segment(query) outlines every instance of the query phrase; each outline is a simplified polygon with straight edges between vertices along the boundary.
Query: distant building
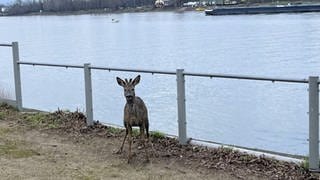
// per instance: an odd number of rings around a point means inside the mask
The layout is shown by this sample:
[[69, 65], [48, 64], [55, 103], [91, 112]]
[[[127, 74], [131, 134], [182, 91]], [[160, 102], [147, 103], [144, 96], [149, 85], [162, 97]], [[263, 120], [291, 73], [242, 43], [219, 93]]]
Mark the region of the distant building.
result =
[[164, 6], [164, 1], [162, 0], [156, 0], [155, 3], [155, 7], [159, 8], [163, 8]]
[[239, 3], [243, 1], [240, 0], [213, 0], [211, 1], [215, 3], [212, 4], [219, 5], [234, 5]]
[[164, 0], [164, 6], [174, 6], [175, 1], [171, 0]]
[[155, 2], [155, 6], [158, 8], [169, 7], [170, 6], [174, 6], [174, 2], [176, 1], [170, 0], [156, 0]]
[[182, 6], [189, 7], [196, 7], [199, 2], [187, 2], [182, 4], [184, 5]]
[[5, 7], [1, 7], [0, 10], [1, 13], [3, 14], [7, 12], [9, 10]]

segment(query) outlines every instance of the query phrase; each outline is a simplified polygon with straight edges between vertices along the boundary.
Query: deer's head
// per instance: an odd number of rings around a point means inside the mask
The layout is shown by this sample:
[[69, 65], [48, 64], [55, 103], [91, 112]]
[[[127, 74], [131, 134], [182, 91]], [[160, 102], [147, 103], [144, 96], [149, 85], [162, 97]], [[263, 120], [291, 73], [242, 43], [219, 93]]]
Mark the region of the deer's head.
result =
[[133, 80], [131, 79], [127, 80], [129, 79], [122, 80], [121, 78], [117, 77], [116, 80], [117, 78], [117, 83], [124, 88], [124, 95], [126, 99], [127, 103], [133, 103], [135, 96], [135, 89], [134, 89], [136, 85], [140, 82], [140, 75], [139, 75]]

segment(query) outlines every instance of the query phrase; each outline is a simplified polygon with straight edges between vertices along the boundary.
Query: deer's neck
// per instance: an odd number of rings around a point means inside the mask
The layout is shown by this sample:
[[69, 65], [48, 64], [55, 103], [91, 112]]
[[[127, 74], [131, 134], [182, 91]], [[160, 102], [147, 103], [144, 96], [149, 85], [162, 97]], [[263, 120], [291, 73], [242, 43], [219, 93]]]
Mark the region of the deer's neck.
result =
[[127, 101], [126, 106], [128, 106], [129, 110], [133, 110], [136, 103], [135, 98], [135, 97], [131, 100], [133, 101]]

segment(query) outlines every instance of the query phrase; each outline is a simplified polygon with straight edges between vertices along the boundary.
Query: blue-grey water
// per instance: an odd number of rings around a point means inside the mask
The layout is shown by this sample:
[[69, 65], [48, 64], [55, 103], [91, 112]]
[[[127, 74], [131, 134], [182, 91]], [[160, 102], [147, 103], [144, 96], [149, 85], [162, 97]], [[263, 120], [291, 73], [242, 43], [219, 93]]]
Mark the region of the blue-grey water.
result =
[[[261, 15], [217, 16], [206, 16], [202, 13], [196, 12], [179, 13], [171, 12], [153, 12], [151, 13], [134, 13], [95, 15], [0, 17], [0, 43], [18, 41], [20, 46], [20, 60], [27, 61], [54, 63], [79, 64], [88, 63], [98, 66], [171, 71], [181, 68], [188, 72], [211, 73], [220, 73], [304, 79], [311, 75], [320, 75], [320, 13]], [[190, 137], [237, 145], [303, 155], [308, 155], [308, 93], [306, 84], [279, 83], [192, 77], [186, 77], [186, 96], [188, 137]], [[54, 111], [58, 108], [84, 111], [84, 94], [83, 69], [74, 69], [22, 66], [22, 79], [23, 101], [25, 107]], [[149, 110], [151, 129], [177, 135], [176, 79], [174, 76], [142, 74], [141, 83], [136, 88], [136, 94], [143, 98]], [[94, 118], [101, 121], [121, 125], [125, 101], [121, 87], [117, 85], [115, 77], [134, 77], [138, 74], [92, 70], [93, 86]], [[11, 49], [0, 46], [0, 87], [14, 98]], [[112, 23], [112, 19], [118, 19], [120, 23]]]

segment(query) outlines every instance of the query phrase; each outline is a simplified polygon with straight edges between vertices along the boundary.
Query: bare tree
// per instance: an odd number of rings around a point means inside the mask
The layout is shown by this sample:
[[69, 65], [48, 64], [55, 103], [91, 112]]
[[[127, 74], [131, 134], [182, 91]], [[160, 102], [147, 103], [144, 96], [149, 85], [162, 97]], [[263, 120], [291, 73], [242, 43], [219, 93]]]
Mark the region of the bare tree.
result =
[[[130, 8], [140, 6], [149, 6], [154, 4], [155, 0], [30, 0], [28, 1], [16, 0], [13, 4], [8, 7], [9, 11], [9, 15], [16, 15], [29, 13], [34, 12], [38, 12], [41, 10], [45, 12], [63, 12], [68, 11], [91, 10], [95, 10], [108, 8], [109, 9], [116, 10], [120, 8], [120, 7], [125, 8]], [[182, 0], [175, 0], [180, 2]], [[177, 3], [180, 4], [182, 3]]]

